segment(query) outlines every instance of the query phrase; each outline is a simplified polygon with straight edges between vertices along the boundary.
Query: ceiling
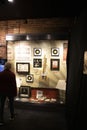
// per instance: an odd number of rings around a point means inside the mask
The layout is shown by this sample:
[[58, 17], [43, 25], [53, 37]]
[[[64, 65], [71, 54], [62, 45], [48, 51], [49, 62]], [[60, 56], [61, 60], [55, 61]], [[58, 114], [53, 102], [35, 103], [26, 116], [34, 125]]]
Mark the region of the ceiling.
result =
[[77, 3], [73, 1], [73, 2], [70, 0], [69, 2], [64, 0], [58, 1], [60, 0], [14, 0], [14, 3], [8, 3], [7, 0], [0, 0], [0, 20], [11, 19], [33, 18], [44, 18], [61, 17], [75, 17], [80, 15], [80, 14], [83, 10], [84, 9], [86, 4], [81, 2]]

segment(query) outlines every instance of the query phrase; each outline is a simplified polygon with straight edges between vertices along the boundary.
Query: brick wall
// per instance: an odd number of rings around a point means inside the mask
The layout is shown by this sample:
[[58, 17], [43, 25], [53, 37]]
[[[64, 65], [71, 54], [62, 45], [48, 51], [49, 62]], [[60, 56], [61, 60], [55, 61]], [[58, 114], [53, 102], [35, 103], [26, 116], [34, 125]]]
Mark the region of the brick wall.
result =
[[5, 46], [6, 42], [6, 38], [5, 40], [6, 34], [20, 34], [24, 33], [22, 34], [27, 33], [51, 33], [55, 32], [60, 33], [69, 33], [72, 27], [73, 23], [73, 19], [67, 18], [69, 19], [65, 18], [54, 18], [48, 19], [50, 18], [46, 18], [42, 19], [26, 19], [12, 20], [0, 21], [0, 45], [4, 44]]

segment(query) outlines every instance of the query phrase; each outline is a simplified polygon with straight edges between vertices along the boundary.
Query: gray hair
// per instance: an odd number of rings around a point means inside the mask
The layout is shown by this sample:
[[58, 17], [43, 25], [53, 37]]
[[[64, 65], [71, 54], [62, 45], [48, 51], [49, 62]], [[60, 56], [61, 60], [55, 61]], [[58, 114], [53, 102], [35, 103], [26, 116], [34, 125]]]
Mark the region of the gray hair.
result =
[[7, 70], [11, 69], [11, 63], [10, 62], [6, 62], [5, 65], [4, 69], [9, 69]]

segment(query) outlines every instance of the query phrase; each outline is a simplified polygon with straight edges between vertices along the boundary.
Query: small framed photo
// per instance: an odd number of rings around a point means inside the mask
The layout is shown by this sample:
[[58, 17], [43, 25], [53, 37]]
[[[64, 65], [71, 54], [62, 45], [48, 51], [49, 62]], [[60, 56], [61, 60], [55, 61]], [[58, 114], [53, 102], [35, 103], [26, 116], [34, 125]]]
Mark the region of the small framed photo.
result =
[[16, 65], [16, 69], [17, 73], [24, 74], [28, 74], [30, 71], [30, 63], [20, 63], [22, 62], [18, 63], [17, 61]]
[[34, 48], [34, 56], [41, 56], [42, 52], [42, 49], [40, 48]]
[[28, 86], [21, 86], [19, 89], [19, 97], [26, 98], [28, 98], [30, 95], [30, 87]]
[[39, 99], [43, 97], [43, 91], [39, 90], [37, 90], [36, 93], [36, 98]]
[[51, 56], [59, 56], [59, 48], [51, 48]]
[[42, 59], [33, 59], [33, 67], [36, 68], [41, 68], [42, 66]]
[[34, 75], [32, 74], [30, 74], [26, 76], [26, 82], [32, 83], [34, 80]]
[[60, 63], [60, 59], [51, 59], [51, 62], [50, 69], [54, 71], [59, 71]]

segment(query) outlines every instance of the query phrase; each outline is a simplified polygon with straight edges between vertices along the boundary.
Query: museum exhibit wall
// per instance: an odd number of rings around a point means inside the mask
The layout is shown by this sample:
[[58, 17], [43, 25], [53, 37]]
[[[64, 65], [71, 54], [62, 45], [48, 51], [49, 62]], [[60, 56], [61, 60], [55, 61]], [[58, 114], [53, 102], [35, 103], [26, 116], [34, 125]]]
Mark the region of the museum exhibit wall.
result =
[[[7, 46], [7, 57], [8, 61], [12, 62], [12, 63], [14, 66], [14, 70], [16, 74], [17, 78], [21, 80], [21, 85], [28, 85], [34, 87], [49, 87], [54, 88], [59, 86], [57, 84], [59, 80], [66, 80], [66, 58], [68, 42], [67, 40], [50, 40], [52, 41], [46, 40], [40, 40], [38, 41], [23, 41], [9, 42]], [[29, 73], [27, 70], [28, 68], [25, 68], [28, 66], [23, 66], [23, 63], [29, 63]], [[23, 73], [23, 69], [25, 69], [24, 72]], [[36, 52], [40, 51], [39, 52], [39, 53]], [[26, 69], [27, 72], [25, 72]], [[17, 64], [19, 63], [20, 65]], [[31, 77], [27, 77], [28, 76], [29, 76]], [[22, 66], [21, 64], [22, 62]], [[28, 79], [30, 78], [30, 80]]]
[[[17, 81], [17, 87], [24, 86], [48, 88], [55, 88], [66, 91], [65, 90], [66, 78], [66, 60], [68, 45], [68, 40], [70, 32], [71, 28], [72, 30], [73, 21], [72, 19], [60, 18], [55, 18], [51, 19], [30, 19], [16, 20], [0, 21], [0, 59], [6, 59], [11, 62], [12, 62], [13, 66], [12, 70], [15, 72]], [[59, 37], [56, 39], [51, 39], [50, 41], [49, 37], [47, 40], [42, 39], [38, 40], [12, 40], [6, 39], [6, 36], [12, 34], [12, 35], [19, 34], [42, 34], [45, 33], [49, 35], [47, 36], [51, 36], [48, 34], [53, 34], [57, 33]], [[29, 69], [27, 73], [26, 74], [25, 69], [27, 72], [27, 65], [29, 65]], [[39, 65], [35, 65], [38, 64], [39, 61]], [[23, 72], [20, 71], [23, 70]], [[62, 37], [63, 35], [63, 39]]]

